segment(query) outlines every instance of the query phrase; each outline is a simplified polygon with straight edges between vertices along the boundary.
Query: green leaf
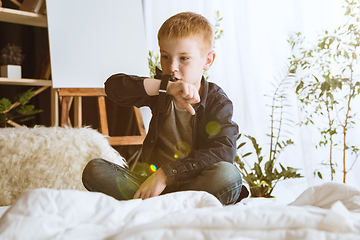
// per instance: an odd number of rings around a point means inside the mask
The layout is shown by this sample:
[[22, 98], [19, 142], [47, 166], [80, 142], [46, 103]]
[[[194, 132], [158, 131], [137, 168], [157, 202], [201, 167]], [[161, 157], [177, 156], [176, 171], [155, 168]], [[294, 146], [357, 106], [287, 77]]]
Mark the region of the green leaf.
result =
[[347, 7], [347, 9], [344, 15], [346, 16], [350, 14], [351, 12], [351, 8], [349, 7]]
[[325, 41], [324, 41], [320, 43], [319, 42], [318, 46], [321, 50], [325, 48]]
[[273, 167], [273, 161], [267, 161], [265, 164], [264, 169], [266, 174], [269, 175], [272, 173]]
[[5, 98], [4, 98], [0, 100], [0, 113], [4, 112], [5, 111], [9, 110], [12, 104], [11, 104], [10, 100], [9, 100]]
[[260, 165], [258, 163], [254, 163], [254, 169], [255, 173], [257, 176], [257, 178], [261, 178], [263, 174], [262, 175], [262, 171]]
[[324, 81], [321, 85], [321, 88], [322, 92], [327, 91], [331, 90], [330, 89], [330, 84], [329, 83], [325, 81], [325, 83]]
[[245, 142], [242, 143], [236, 148], [239, 149], [245, 145], [247, 143]]
[[257, 144], [257, 142], [255, 138], [250, 136], [251, 135], [245, 135], [246, 137], [250, 139], [252, 143], [255, 150], [256, 150], [256, 153], [259, 159], [260, 155], [262, 148], [258, 146], [260, 145]]
[[18, 95], [16, 99], [16, 101], [17, 101], [22, 105], [24, 105], [28, 103], [33, 96], [35, 92], [31, 89], [33, 88], [29, 89], [25, 92]]
[[286, 170], [281, 163], [279, 163], [280, 167], [281, 167], [282, 171], [286, 171]]
[[241, 137], [243, 135], [240, 133], [237, 138], [238, 141]]
[[25, 105], [23, 106], [19, 106], [16, 110], [16, 112], [20, 114], [25, 116], [27, 115], [31, 115], [32, 111], [33, 113], [34, 107], [33, 105]]
[[26, 105], [22, 106], [19, 106], [16, 110], [17, 113], [22, 115], [25, 116], [36, 114], [42, 112], [42, 110], [35, 110], [35, 109], [34, 105]]
[[24, 123], [22, 122], [25, 122], [31, 120], [35, 118], [34, 116], [28, 116], [23, 118], [22, 118], [17, 121]]
[[313, 76], [315, 79], [318, 84], [319, 82], [318, 78], [314, 75]]
[[244, 180], [250, 185], [248, 186], [256, 186], [256, 184], [254, 180], [249, 176], [243, 175]]
[[297, 65], [295, 66], [290, 66], [289, 68], [289, 72], [295, 74], [297, 69]]
[[304, 83], [305, 82], [301, 81], [296, 88], [296, 92], [298, 95], [299, 90], [303, 88], [304, 84]]
[[240, 165], [238, 166], [242, 169], [246, 168], [245, 167], [245, 163], [243, 161], [242, 162], [238, 156], [237, 157], [235, 161]]
[[321, 179], [323, 179], [322, 176], [323, 175], [319, 172], [317, 172], [318, 177]]
[[252, 152], [249, 152], [243, 155], [242, 156], [243, 158], [248, 156], [252, 154]]

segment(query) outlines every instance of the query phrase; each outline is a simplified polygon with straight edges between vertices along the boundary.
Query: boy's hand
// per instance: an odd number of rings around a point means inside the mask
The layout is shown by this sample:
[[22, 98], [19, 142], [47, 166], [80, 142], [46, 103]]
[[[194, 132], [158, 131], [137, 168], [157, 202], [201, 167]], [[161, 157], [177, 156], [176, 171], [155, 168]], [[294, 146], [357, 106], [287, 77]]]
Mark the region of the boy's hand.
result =
[[160, 167], [156, 172], [153, 173], [150, 177], [145, 180], [135, 194], [133, 198], [136, 199], [140, 198], [144, 200], [145, 199], [153, 197], [158, 196], [162, 193], [165, 188], [167, 184], [167, 178], [164, 172]]
[[200, 102], [200, 98], [198, 90], [195, 85], [179, 81], [175, 82], [169, 82], [168, 86], [167, 87], [167, 93], [173, 96], [174, 96], [175, 100], [183, 106], [178, 106], [178, 108], [184, 107], [186, 109], [193, 115], [195, 115], [195, 111], [191, 104], [194, 104]]

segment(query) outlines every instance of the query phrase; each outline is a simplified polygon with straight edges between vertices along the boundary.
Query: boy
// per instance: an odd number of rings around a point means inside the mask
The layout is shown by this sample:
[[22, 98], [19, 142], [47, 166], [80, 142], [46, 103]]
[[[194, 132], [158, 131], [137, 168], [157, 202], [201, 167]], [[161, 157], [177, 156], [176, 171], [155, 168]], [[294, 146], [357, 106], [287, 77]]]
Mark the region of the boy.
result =
[[158, 71], [154, 79], [123, 74], [115, 74], [106, 81], [105, 88], [108, 97], [120, 105], [129, 106], [149, 106], [152, 112], [152, 117], [147, 135], [144, 141], [142, 151], [142, 158], [148, 165], [157, 170], [149, 176], [142, 176], [122, 167], [102, 159], [95, 159], [89, 162], [84, 170], [83, 177], [84, 186], [90, 191], [102, 192], [121, 200], [136, 198], [145, 199], [163, 194], [177, 191], [192, 190], [207, 191], [219, 199], [222, 204], [234, 204], [239, 198], [242, 187], [242, 179], [240, 173], [233, 164], [236, 150], [236, 138], [238, 134], [238, 126], [232, 120], [233, 107], [231, 102], [222, 89], [215, 84], [207, 82], [202, 75], [203, 71], [209, 69], [214, 62], [215, 54], [212, 50], [213, 36], [213, 29], [207, 19], [198, 14], [190, 12], [185, 12], [174, 15], [164, 22], [158, 33], [158, 43], [160, 48], [162, 72]]

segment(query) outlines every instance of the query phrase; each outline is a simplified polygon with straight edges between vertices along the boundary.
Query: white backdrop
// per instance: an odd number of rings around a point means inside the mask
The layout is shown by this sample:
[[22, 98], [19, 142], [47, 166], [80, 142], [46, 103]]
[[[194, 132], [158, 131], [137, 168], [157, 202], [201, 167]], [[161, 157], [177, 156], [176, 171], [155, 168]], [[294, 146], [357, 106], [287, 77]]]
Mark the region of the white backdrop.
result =
[[54, 88], [78, 87], [87, 88], [102, 88], [105, 80], [114, 73], [125, 72], [132, 74], [147, 75], [148, 71], [147, 62], [147, 57], [141, 0], [107, 0], [99, 1], [77, 0], [46, 0], [47, 9], [49, 40], [52, 74], [52, 82]]
[[[343, 1], [337, 0], [269, 0], [251, 1], [253, 0], [143, 0], [144, 15], [147, 45], [148, 50], [158, 51], [157, 40], [157, 32], [163, 22], [169, 17], [179, 12], [186, 11], [192, 11], [202, 14], [214, 23], [215, 13], [218, 9], [223, 19], [220, 23], [220, 28], [224, 31], [224, 35], [215, 43], [216, 60], [209, 72], [210, 77], [209, 81], [213, 81], [222, 87], [234, 103], [234, 120], [240, 125], [240, 132], [254, 136], [263, 147], [265, 154], [269, 141], [267, 134], [269, 130], [269, 109], [266, 105], [268, 100], [264, 95], [270, 93], [272, 89], [270, 83], [276, 78], [280, 79], [288, 65], [288, 59], [291, 55], [291, 50], [287, 41], [293, 32], [301, 32], [310, 37], [322, 28], [329, 29], [340, 26], [342, 17], [344, 12], [342, 8]], [[301, 173], [306, 177], [302, 179], [287, 180], [278, 184], [273, 193], [285, 200], [292, 200], [307, 187], [331, 179], [325, 175], [323, 180], [313, 176], [314, 170], [319, 167], [320, 162], [327, 158], [327, 149], [315, 150], [315, 144], [319, 142], [320, 134], [315, 126], [303, 127], [296, 126], [290, 129], [292, 133], [291, 139], [295, 142], [294, 146], [288, 147], [284, 153], [280, 156], [280, 160], [284, 165], [301, 168]], [[294, 93], [291, 98], [293, 119], [296, 123], [301, 120], [302, 114], [298, 109], [298, 102]], [[352, 172], [348, 174], [348, 184], [356, 186], [360, 179], [359, 175], [360, 167], [358, 162]], [[351, 131], [349, 142], [354, 145], [360, 146], [360, 126]], [[340, 180], [342, 174], [338, 172]], [[360, 109], [359, 103], [356, 108]]]

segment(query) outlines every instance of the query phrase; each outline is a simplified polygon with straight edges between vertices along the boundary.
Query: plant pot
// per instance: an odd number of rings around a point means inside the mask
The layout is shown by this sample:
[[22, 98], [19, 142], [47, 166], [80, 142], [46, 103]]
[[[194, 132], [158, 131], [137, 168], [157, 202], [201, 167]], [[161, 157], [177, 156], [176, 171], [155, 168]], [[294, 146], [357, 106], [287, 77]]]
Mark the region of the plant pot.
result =
[[21, 66], [19, 65], [5, 65], [0, 67], [0, 73], [1, 77], [17, 79], [21, 79]]
[[250, 189], [251, 197], [266, 197], [267, 194], [269, 190], [270, 189], [266, 186], [250, 186]]

